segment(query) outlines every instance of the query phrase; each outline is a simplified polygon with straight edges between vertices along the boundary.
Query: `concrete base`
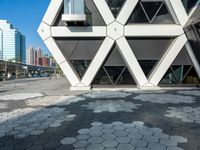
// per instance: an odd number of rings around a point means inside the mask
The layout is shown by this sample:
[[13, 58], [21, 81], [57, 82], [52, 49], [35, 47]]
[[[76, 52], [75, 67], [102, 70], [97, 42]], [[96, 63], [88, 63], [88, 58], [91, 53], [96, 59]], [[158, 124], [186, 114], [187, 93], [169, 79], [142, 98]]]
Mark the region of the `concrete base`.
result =
[[141, 90], [160, 90], [163, 89], [158, 86], [143, 86], [141, 87], [137, 87]]
[[71, 86], [70, 89], [72, 91], [87, 91], [91, 90], [91, 86]]

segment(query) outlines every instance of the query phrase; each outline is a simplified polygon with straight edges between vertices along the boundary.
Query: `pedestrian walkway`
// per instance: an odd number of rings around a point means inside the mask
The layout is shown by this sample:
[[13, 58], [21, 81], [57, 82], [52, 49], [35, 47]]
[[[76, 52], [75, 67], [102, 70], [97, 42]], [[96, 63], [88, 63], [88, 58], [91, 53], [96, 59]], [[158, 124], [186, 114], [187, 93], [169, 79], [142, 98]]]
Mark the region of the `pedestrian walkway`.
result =
[[0, 150], [59, 150], [200, 150], [200, 90], [195, 89], [193, 90], [177, 90], [147, 91], [92, 91], [88, 93], [73, 96], [60, 96], [47, 95], [40, 93], [17, 93], [11, 94], [5, 93], [0, 95]]

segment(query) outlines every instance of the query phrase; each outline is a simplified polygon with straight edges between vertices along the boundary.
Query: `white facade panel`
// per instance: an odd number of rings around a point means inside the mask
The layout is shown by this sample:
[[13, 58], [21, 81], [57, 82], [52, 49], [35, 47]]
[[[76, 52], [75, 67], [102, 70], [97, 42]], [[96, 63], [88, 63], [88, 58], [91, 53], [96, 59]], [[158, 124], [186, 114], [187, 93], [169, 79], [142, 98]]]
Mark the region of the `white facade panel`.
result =
[[[38, 30], [38, 32], [48, 48], [58, 63], [73, 87], [72, 89], [81, 89], [87, 89], [91, 86], [92, 82], [108, 56], [115, 44], [116, 44], [125, 63], [131, 75], [134, 79], [138, 87], [143, 88], [148, 87], [157, 86], [185, 44], [191, 59], [199, 76], [200, 74], [200, 67], [193, 53], [187, 44], [187, 39], [184, 32], [184, 27], [189, 18], [181, 1], [182, 0], [165, 0], [166, 9], [171, 13], [167, 15], [172, 15], [172, 20], [174, 20], [176, 24], [150, 24], [141, 23], [139, 24], [131, 23], [127, 25], [126, 24], [130, 16], [140, 1], [138, 0], [127, 0], [122, 6], [122, 8], [117, 8], [119, 10], [116, 20], [113, 14], [113, 8], [110, 9], [106, 1], [107, 0], [92, 0], [98, 11], [106, 24], [105, 26], [84, 26], [85, 24], [81, 26], [76, 22], [72, 23], [72, 26], [66, 22], [66, 24], [62, 26], [53, 26], [57, 18], [60, 17], [62, 22], [62, 15], [58, 16], [63, 5], [63, 0], [51, 0], [49, 7]], [[83, 76], [82, 79], [80, 79], [67, 57], [62, 54], [63, 50], [58, 46], [53, 38], [68, 38], [73, 41], [71, 46], [82, 38], [89, 38], [93, 39], [100, 38], [105, 38], [102, 44]], [[162, 38], [175, 39], [150, 73], [150, 74], [147, 78], [135, 55], [131, 49], [126, 39], [127, 38]], [[149, 0], [143, 0], [147, 2]], [[157, 1], [153, 0], [151, 1], [155, 2]]]

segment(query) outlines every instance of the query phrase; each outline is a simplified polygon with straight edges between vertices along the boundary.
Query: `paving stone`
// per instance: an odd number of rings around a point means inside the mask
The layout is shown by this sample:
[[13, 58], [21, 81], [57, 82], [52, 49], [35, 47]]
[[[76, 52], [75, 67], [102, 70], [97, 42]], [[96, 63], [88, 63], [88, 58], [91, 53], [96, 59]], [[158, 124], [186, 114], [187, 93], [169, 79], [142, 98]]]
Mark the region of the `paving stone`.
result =
[[143, 126], [144, 124], [144, 122], [138, 121], [133, 121], [132, 124], [138, 126]]
[[159, 141], [159, 138], [155, 136], [148, 135], [144, 135], [143, 139], [148, 142], [155, 142], [155, 143]]
[[65, 145], [66, 144], [72, 144], [77, 140], [75, 138], [67, 137], [61, 140], [61, 144]]
[[37, 130], [33, 131], [29, 134], [34, 135], [39, 135], [45, 132], [43, 131], [45, 130]]
[[132, 140], [128, 137], [118, 137], [114, 140], [117, 141], [119, 143], [126, 144], [130, 142]]
[[189, 141], [185, 138], [180, 136], [170, 136], [170, 140], [175, 141], [178, 143], [187, 143]]
[[123, 130], [118, 130], [113, 133], [114, 134], [117, 136], [123, 136], [121, 137], [128, 135], [128, 132]]
[[95, 127], [91, 127], [90, 130], [93, 131], [97, 131], [98, 129], [98, 131], [103, 129], [103, 127], [97, 126], [93, 126]]
[[198, 121], [199, 121], [200, 115], [200, 107], [182, 107], [178, 108], [174, 107], [168, 107], [168, 110], [166, 112], [165, 117], [176, 118], [180, 119], [184, 122], [189, 123], [195, 123], [200, 124]]
[[131, 145], [135, 146], [136, 147], [145, 147], [148, 143], [142, 140], [134, 139], [133, 141], [132, 139]]
[[130, 133], [137, 133], [139, 130], [135, 128], [128, 128], [124, 130], [127, 132]]
[[159, 138], [162, 139], [169, 139], [169, 135], [168, 135], [164, 133], [155, 133], [154, 136]]
[[106, 140], [111, 140], [115, 139], [116, 135], [112, 134], [104, 134], [103, 133], [102, 138]]
[[116, 126], [124, 125], [123, 124], [123, 122], [119, 121], [115, 121], [111, 123], [111, 125]]
[[131, 133], [127, 135], [129, 136], [128, 137], [134, 140], [135, 139], [142, 139], [143, 135], [135, 133]]
[[86, 148], [87, 147], [89, 143], [86, 141], [75, 141], [77, 142], [73, 143], [73, 146], [76, 148]]
[[184, 149], [177, 147], [168, 147], [167, 150], [184, 150]]
[[51, 127], [58, 127], [62, 125], [59, 123], [54, 123], [48, 126]]
[[106, 140], [101, 144], [105, 147], [109, 147], [107, 148], [111, 147], [115, 147], [119, 144], [115, 141], [113, 140]]
[[117, 150], [134, 150], [135, 148], [135, 147], [129, 144], [120, 144], [117, 146]]
[[91, 137], [88, 141], [90, 142], [88, 143], [94, 144], [98, 144], [102, 143], [103, 139], [100, 137]]
[[109, 128], [105, 128], [101, 130], [101, 132], [106, 133], [113, 133], [115, 131], [113, 129]]
[[145, 147], [138, 147], [134, 150], [153, 150]]
[[149, 148], [153, 150], [166, 150], [166, 146], [163, 145], [159, 143], [150, 143], [148, 144], [148, 148]]
[[88, 134], [91, 136], [101, 136], [103, 133], [104, 132], [98, 131], [93, 131]]
[[104, 150], [104, 147], [100, 144], [90, 144], [87, 148], [87, 150]]
[[99, 126], [103, 124], [100, 122], [94, 122], [90, 124], [93, 126]]
[[127, 127], [120, 125], [118, 126], [113, 127], [114, 130], [123, 130]]
[[106, 148], [103, 150], [116, 150], [116, 148]]
[[134, 98], [134, 99], [139, 100], [146, 102], [156, 103], [163, 104], [171, 103], [175, 104], [184, 103], [190, 104], [188, 103], [193, 103], [195, 102], [195, 98], [190, 96], [175, 95], [173, 94], [141, 94], [135, 97]]
[[81, 134], [77, 136], [76, 139], [81, 140], [88, 140], [90, 138], [89, 134]]
[[77, 132], [80, 134], [86, 134], [91, 132], [91, 130], [87, 129], [81, 129]]
[[176, 142], [172, 140], [166, 139], [162, 139], [158, 142], [166, 146], [177, 146], [177, 142]]

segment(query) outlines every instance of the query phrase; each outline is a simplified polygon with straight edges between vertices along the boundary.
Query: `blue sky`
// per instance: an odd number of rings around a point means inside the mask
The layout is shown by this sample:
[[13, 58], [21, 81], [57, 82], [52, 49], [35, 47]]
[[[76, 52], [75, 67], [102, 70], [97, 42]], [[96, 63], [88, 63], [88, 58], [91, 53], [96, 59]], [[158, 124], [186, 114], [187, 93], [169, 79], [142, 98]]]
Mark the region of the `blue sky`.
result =
[[40, 38], [37, 32], [37, 29], [45, 13], [50, 2], [50, 0], [0, 0], [0, 19], [8, 20], [8, 21], [14, 25], [14, 27], [18, 28], [20, 32], [26, 36], [26, 47], [33, 46], [37, 48], [37, 47], [41, 47], [44, 51], [45, 53], [49, 53], [47, 48], [46, 48], [44, 44]]

